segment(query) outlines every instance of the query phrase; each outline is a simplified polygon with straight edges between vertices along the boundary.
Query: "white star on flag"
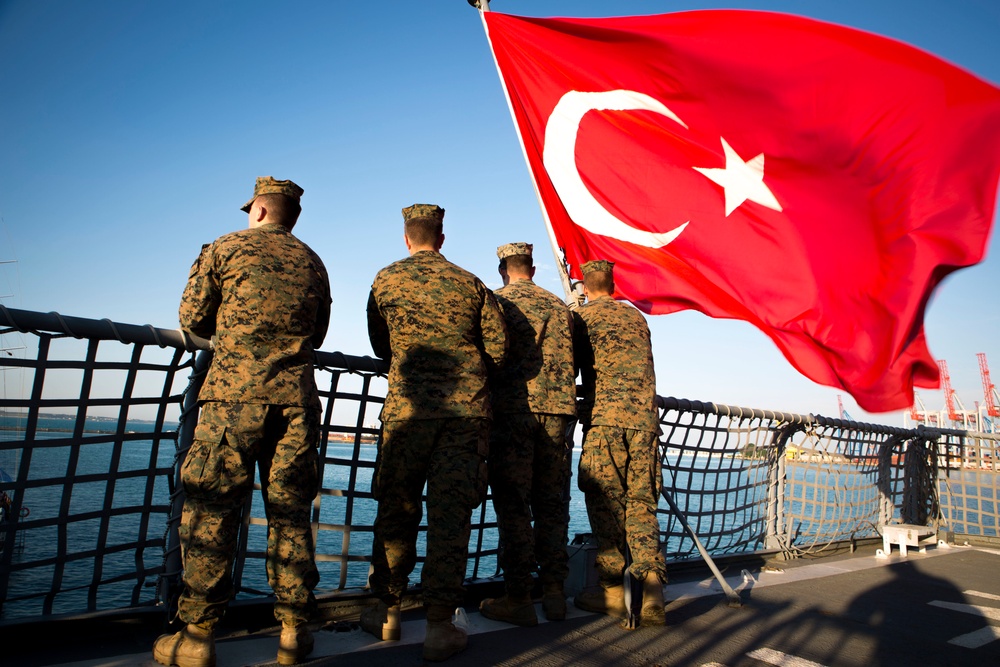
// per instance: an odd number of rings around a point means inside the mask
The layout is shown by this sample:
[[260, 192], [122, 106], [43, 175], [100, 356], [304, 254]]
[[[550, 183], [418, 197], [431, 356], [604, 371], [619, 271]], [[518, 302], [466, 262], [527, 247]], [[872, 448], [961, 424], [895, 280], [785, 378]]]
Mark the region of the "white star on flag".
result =
[[760, 154], [748, 161], [744, 161], [726, 141], [720, 137], [726, 160], [725, 168], [693, 168], [723, 188], [725, 196], [725, 212], [726, 218], [745, 201], [749, 200], [777, 211], [783, 210], [768, 187], [763, 183], [764, 169], [764, 153]]

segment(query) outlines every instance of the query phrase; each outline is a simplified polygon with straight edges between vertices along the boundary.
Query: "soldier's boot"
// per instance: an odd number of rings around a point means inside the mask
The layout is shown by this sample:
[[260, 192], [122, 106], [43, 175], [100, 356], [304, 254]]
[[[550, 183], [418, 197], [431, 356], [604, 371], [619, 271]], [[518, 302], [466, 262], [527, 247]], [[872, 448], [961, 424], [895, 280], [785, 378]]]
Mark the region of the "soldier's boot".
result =
[[376, 605], [363, 611], [360, 618], [360, 623], [363, 629], [380, 640], [387, 641], [399, 640], [401, 635], [400, 604], [390, 605], [380, 600]]
[[181, 667], [214, 667], [216, 663], [216, 657], [214, 639], [214, 631], [211, 625], [201, 625], [189, 624], [178, 633], [162, 635], [155, 640], [153, 648], [153, 658], [162, 665]]
[[537, 626], [538, 621], [533, 601], [529, 595], [513, 596], [509, 594], [502, 597], [484, 599], [480, 605], [480, 613], [487, 618], [520, 626]]
[[543, 586], [543, 593], [542, 606], [543, 612], [547, 620], [552, 621], [565, 620], [567, 611], [566, 599], [562, 583], [548, 583]]
[[603, 585], [596, 590], [583, 591], [574, 598], [574, 605], [583, 610], [604, 614], [615, 617], [622, 618], [627, 617], [624, 599], [624, 589], [622, 585], [604, 587]]
[[306, 625], [284, 625], [280, 636], [277, 657], [277, 662], [281, 665], [294, 665], [299, 663], [313, 651], [314, 645], [314, 639], [310, 630]]
[[454, 625], [452, 621], [452, 608], [447, 606], [433, 605], [427, 608], [427, 619], [426, 632], [423, 650], [423, 659], [431, 661], [442, 661], [464, 650], [467, 645], [467, 634], [465, 630]]
[[649, 572], [643, 582], [643, 599], [640, 620], [641, 626], [662, 626], [666, 625], [665, 616], [665, 605], [663, 591], [663, 584], [655, 573]]

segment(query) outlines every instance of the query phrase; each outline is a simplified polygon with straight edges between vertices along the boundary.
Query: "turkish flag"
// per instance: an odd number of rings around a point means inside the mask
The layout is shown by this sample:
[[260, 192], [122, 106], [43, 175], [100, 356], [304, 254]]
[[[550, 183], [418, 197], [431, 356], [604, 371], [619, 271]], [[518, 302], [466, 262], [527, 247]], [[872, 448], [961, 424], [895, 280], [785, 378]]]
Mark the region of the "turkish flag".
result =
[[938, 387], [939, 371], [924, 340], [923, 315], [932, 290], [951, 271], [981, 261], [987, 245], [1000, 175], [1000, 89], [965, 71], [903, 43], [856, 30], [794, 16], [763, 12], [720, 10], [650, 16], [594, 19], [535, 19], [485, 12], [482, 17], [548, 224], [577, 279], [581, 263], [595, 258], [615, 261], [616, 294], [650, 314], [693, 308], [710, 316], [746, 320], [765, 332], [799, 371], [816, 382], [848, 391], [863, 409], [877, 413], [911, 406], [914, 386]]

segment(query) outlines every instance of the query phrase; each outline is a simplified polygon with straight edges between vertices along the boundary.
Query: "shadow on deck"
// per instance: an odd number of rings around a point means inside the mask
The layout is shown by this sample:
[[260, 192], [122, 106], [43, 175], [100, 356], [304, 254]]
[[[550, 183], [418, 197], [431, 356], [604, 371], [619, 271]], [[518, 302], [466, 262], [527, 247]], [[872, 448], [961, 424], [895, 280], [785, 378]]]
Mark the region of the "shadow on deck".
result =
[[[675, 572], [666, 589], [668, 627], [626, 631], [613, 619], [571, 609], [566, 622], [545, 622], [539, 610], [539, 627], [517, 628], [485, 619], [476, 612], [479, 597], [498, 594], [498, 584], [475, 587], [466, 608], [470, 637], [468, 650], [444, 663], [451, 666], [604, 665], [682, 667], [788, 665], [806, 667], [946, 665], [978, 667], [1000, 663], [1000, 550], [980, 547], [931, 547], [923, 554], [911, 551], [905, 559], [895, 550], [889, 558], [878, 558], [871, 544], [850, 555], [785, 562], [730, 562], [724, 573], [731, 586], [741, 591], [742, 608], [730, 608], [717, 582], [701, 567]], [[155, 665], [149, 652], [153, 639], [164, 630], [162, 613], [152, 612], [128, 618], [83, 618], [0, 628], [3, 664], [24, 666], [115, 667]], [[307, 665], [374, 667], [422, 664], [423, 621], [420, 606], [404, 612], [403, 640], [379, 643], [359, 629], [349, 600], [338, 602], [343, 620], [327, 622], [316, 632], [316, 648]], [[235, 605], [220, 628], [217, 645], [218, 667], [274, 664], [278, 632], [266, 604]]]

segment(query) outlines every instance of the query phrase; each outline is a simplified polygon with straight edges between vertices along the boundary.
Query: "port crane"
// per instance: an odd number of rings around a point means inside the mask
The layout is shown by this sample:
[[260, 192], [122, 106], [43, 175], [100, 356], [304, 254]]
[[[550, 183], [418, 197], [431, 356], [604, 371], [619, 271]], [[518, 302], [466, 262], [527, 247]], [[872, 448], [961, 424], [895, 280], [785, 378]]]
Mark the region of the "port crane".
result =
[[947, 364], [945, 360], [938, 360], [938, 364], [941, 374], [942, 389], [944, 393], [947, 416], [953, 427], [958, 427], [968, 430], [980, 430], [978, 410], [967, 410], [952, 386]]
[[840, 419], [854, 421], [854, 419], [850, 415], [844, 408], [842, 399], [842, 395], [838, 394], [837, 397], [838, 403], [838, 407]]
[[991, 381], [989, 369], [985, 353], [977, 353], [984, 394], [984, 403], [981, 409], [986, 413], [982, 416], [983, 426], [983, 430], [987, 432], [995, 432], [996, 426], [994, 419], [1000, 416], [1000, 397], [995, 386]]

